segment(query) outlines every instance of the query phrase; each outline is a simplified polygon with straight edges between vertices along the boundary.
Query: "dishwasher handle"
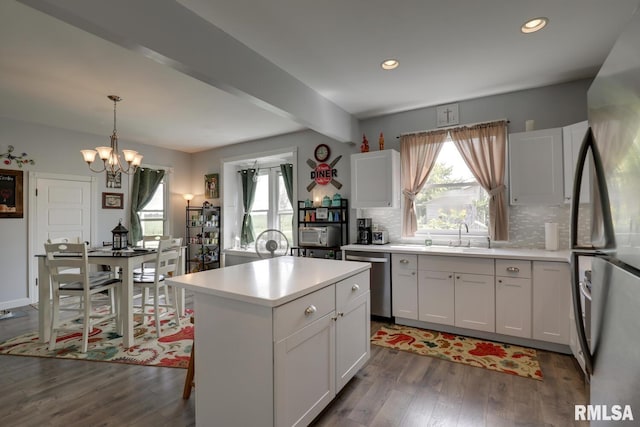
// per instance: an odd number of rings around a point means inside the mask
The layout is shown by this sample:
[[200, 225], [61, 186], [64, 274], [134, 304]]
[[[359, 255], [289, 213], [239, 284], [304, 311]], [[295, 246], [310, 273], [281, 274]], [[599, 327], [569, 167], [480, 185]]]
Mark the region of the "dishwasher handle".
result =
[[346, 256], [346, 260], [359, 261], [377, 263], [384, 263], [388, 262], [388, 259], [386, 258], [367, 257], [361, 256], [351, 255], [347, 254]]

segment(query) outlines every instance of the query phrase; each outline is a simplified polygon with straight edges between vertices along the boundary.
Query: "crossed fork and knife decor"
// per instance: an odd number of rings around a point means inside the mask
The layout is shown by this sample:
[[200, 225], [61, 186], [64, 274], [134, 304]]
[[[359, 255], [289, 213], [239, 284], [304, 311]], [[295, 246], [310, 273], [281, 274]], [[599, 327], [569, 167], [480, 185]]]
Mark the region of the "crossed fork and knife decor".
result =
[[330, 175], [330, 182], [335, 188], [339, 189], [342, 187], [342, 183], [341, 183], [334, 178], [335, 174], [334, 167], [342, 157], [342, 155], [338, 155], [329, 165], [329, 170], [324, 169], [319, 171], [318, 167], [320, 165], [311, 159], [307, 159], [307, 165], [313, 170], [311, 175], [313, 180], [306, 188], [309, 192], [319, 183], [318, 181], [322, 182], [324, 180], [318, 178], [320, 172], [326, 181], [327, 178], [323, 176], [327, 173], [331, 174]]

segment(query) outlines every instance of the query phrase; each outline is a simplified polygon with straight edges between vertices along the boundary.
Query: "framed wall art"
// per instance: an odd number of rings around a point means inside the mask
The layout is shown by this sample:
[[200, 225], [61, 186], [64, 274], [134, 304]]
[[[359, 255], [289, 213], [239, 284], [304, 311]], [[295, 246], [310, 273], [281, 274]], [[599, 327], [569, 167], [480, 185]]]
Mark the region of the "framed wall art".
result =
[[23, 171], [0, 169], [0, 218], [23, 218], [24, 214], [23, 205]]
[[102, 209], [123, 209], [123, 193], [114, 193], [102, 192]]
[[219, 174], [209, 174], [205, 175], [205, 199], [215, 199], [219, 198]]
[[113, 173], [108, 171], [106, 171], [106, 187], [109, 188], [121, 188], [122, 177], [122, 173], [120, 172]]

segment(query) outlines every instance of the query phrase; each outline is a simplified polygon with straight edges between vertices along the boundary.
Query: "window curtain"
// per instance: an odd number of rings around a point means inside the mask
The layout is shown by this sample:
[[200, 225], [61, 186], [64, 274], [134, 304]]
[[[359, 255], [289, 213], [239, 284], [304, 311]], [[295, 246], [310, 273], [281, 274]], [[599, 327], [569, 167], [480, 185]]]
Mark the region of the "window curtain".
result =
[[280, 167], [281, 172], [285, 186], [286, 191], [287, 195], [292, 207], [294, 206], [293, 201], [293, 164], [281, 164]]
[[241, 246], [245, 247], [251, 242], [255, 241], [251, 216], [251, 211], [255, 197], [257, 173], [257, 170], [252, 168], [240, 170], [243, 194], [243, 204], [244, 212], [241, 233]]
[[130, 213], [130, 242], [137, 242], [142, 240], [142, 229], [138, 212], [146, 206], [150, 201], [162, 180], [165, 175], [165, 171], [145, 168], [138, 168], [134, 175], [131, 194]]
[[435, 161], [446, 138], [447, 134], [446, 130], [439, 131], [425, 132], [414, 134], [402, 135], [400, 139], [400, 145], [402, 168], [402, 190], [404, 198], [402, 230], [403, 237], [410, 237], [414, 236], [417, 229], [417, 220], [415, 210], [415, 200], [416, 196], [424, 186], [435, 164]]
[[465, 162], [478, 182], [489, 193], [489, 236], [494, 240], [508, 240], [508, 215], [504, 181], [505, 177], [506, 151], [506, 120], [497, 122], [486, 123], [473, 126], [451, 129], [450, 133], [455, 145], [461, 154]]

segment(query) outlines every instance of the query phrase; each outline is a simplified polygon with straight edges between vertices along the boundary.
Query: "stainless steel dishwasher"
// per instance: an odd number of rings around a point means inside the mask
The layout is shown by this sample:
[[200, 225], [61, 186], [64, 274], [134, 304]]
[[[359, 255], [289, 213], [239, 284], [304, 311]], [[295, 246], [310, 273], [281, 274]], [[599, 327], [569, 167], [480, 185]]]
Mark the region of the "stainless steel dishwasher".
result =
[[372, 316], [391, 318], [391, 272], [390, 253], [386, 253], [359, 251], [346, 251], [346, 260], [355, 261], [370, 262], [372, 266], [370, 273], [370, 310]]

